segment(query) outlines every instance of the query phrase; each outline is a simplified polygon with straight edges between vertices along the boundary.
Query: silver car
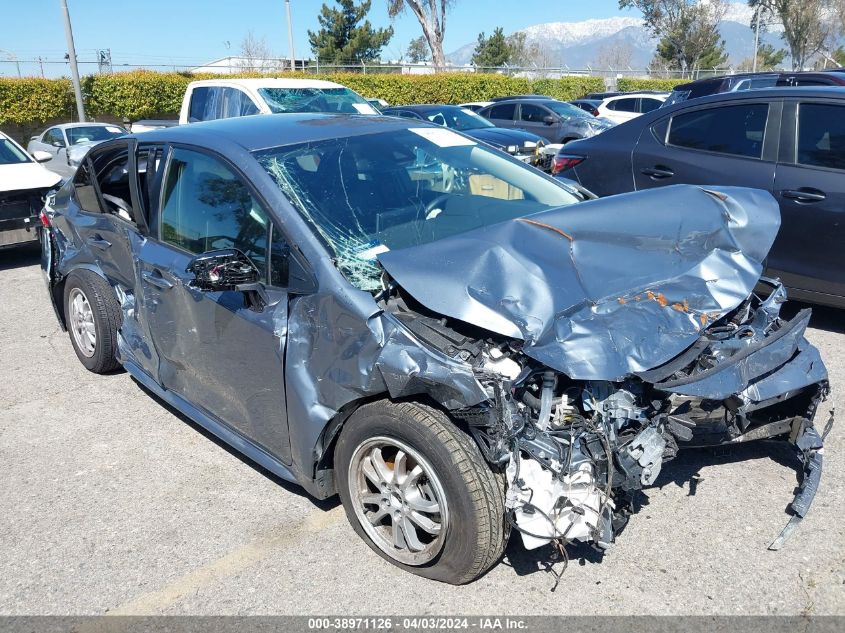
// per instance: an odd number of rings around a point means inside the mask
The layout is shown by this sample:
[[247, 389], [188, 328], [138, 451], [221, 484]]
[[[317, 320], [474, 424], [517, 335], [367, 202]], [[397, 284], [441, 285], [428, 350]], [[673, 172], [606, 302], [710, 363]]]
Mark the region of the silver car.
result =
[[575, 106], [549, 98], [540, 98], [532, 99], [520, 98], [495, 102], [477, 112], [498, 127], [524, 130], [545, 138], [552, 144], [566, 143], [572, 140], [592, 137], [616, 124], [605, 118], [595, 117]]
[[115, 138], [127, 133], [125, 129], [115, 124], [86, 122], [88, 123], [69, 123], [56, 125], [48, 128], [38, 136], [33, 136], [27, 146], [27, 151], [31, 154], [36, 151], [42, 151], [51, 154], [51, 159], [42, 163], [49, 169], [66, 179], [73, 176], [80, 162], [91, 148], [98, 143]]

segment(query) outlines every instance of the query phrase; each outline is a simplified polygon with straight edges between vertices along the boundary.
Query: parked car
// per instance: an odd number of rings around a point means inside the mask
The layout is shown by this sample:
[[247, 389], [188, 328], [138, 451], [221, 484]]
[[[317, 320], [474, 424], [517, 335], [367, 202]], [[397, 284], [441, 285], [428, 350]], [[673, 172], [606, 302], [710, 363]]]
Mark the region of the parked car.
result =
[[592, 99], [576, 99], [578, 100], [569, 101], [569, 103], [585, 111], [594, 116], [601, 116], [598, 109], [602, 102], [602, 100]]
[[410, 105], [385, 108], [382, 114], [429, 122], [462, 132], [471, 137], [484, 142], [529, 164], [536, 164], [538, 157], [538, 150], [546, 144], [542, 137], [522, 130], [499, 128], [486, 119], [460, 106], [444, 105]]
[[605, 131], [614, 125], [610, 120], [592, 116], [586, 112], [570, 104], [550, 99], [515, 99], [513, 100], [497, 102], [481, 110], [479, 114], [488, 119], [497, 127], [522, 129], [547, 139], [551, 143], [567, 143], [576, 139], [587, 138]]
[[845, 91], [838, 88], [799, 88], [795, 87], [718, 94], [654, 111], [596, 138], [568, 145], [556, 158], [557, 171], [602, 196], [678, 183], [733, 185], [753, 187], [769, 191], [779, 201], [783, 225], [766, 262], [769, 275], [781, 278], [796, 298], [845, 308], [845, 266], [841, 257], [845, 237]]
[[535, 94], [524, 94], [526, 95], [521, 95], [501, 96], [492, 98], [491, 101], [493, 103], [504, 101], [514, 100], [531, 99], [529, 100], [539, 99], [544, 100], [553, 98], [547, 95]]
[[49, 161], [52, 155], [38, 150], [33, 157], [10, 137], [0, 132], [0, 249], [38, 241], [39, 214], [42, 208], [44, 199], [50, 190], [58, 184], [62, 178], [42, 166], [38, 161]]
[[145, 388], [279, 477], [298, 482], [319, 499], [339, 494], [352, 526], [376, 553], [407, 571], [453, 584], [471, 581], [499, 560], [511, 528], [529, 548], [580, 540], [608, 548], [633, 510], [631, 491], [652, 483], [683, 442], [732, 443], [768, 436], [793, 443], [805, 466], [787, 535], [811, 503], [821, 474], [822, 439], [811, 421], [827, 390], [827, 372], [817, 350], [803, 338], [809, 310], [788, 321], [778, 316], [784, 290], [751, 294], [778, 226], [777, 205], [766, 192], [737, 188], [677, 187], [582, 203], [551, 177], [454, 130], [394, 117], [296, 114], [237, 118], [165, 129], [104, 143], [93, 150], [43, 215], [47, 229], [42, 260], [51, 299], [81, 363], [95, 373], [122, 366]]
[[663, 103], [669, 96], [669, 92], [659, 93], [647, 92], [649, 93], [628, 93], [604, 99], [597, 108], [599, 115], [617, 123], [623, 123], [639, 116], [644, 113], [660, 108]]
[[51, 126], [38, 135], [31, 137], [27, 147], [29, 153], [44, 152], [50, 155], [50, 159], [42, 162], [45, 167], [66, 179], [73, 175], [81, 160], [92, 147], [104, 141], [116, 138], [126, 133], [125, 129], [118, 125], [107, 123], [87, 122], [83, 123], [68, 123]]
[[461, 107], [477, 112], [493, 103], [492, 101], [477, 101], [475, 102], [470, 102], [459, 104]]
[[181, 107], [179, 120], [180, 124], [259, 114], [268, 114], [310, 112], [324, 112], [375, 115], [377, 111], [368, 101], [350, 89], [334, 82], [307, 79], [250, 78], [246, 79], [219, 79], [195, 81], [188, 84]]
[[670, 96], [664, 103], [664, 107], [684, 101], [714, 94], [778, 87], [837, 86], [845, 86], [845, 76], [839, 68], [828, 71], [798, 72], [774, 72], [746, 73], [702, 79], [682, 84], [675, 87]]

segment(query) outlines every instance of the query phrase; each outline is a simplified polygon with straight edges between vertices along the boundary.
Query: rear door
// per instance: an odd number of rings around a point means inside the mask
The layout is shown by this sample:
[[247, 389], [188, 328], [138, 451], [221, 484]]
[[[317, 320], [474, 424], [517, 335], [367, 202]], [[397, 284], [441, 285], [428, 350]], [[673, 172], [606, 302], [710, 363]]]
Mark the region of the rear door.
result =
[[800, 291], [792, 293], [795, 297], [827, 303], [841, 302], [845, 296], [845, 265], [842, 260], [845, 247], [845, 103], [840, 100], [795, 100], [785, 102], [783, 144], [776, 172], [774, 191], [781, 207], [782, 226], [768, 262], [771, 273], [780, 276], [786, 285]]
[[780, 115], [782, 105], [781, 101], [750, 100], [707, 106], [693, 106], [659, 119], [643, 130], [632, 156], [632, 166], [635, 188], [639, 190], [672, 184], [728, 185], [752, 187], [772, 191], [779, 139]]

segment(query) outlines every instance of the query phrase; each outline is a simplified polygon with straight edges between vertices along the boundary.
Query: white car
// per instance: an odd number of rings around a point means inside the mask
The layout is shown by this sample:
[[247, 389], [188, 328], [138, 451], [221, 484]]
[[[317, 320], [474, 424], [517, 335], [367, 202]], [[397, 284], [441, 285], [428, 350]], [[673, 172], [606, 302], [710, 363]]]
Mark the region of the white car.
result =
[[50, 155], [49, 160], [43, 161], [46, 168], [55, 172], [66, 179], [71, 178], [75, 173], [78, 166], [91, 148], [100, 143], [126, 134], [126, 130], [119, 125], [107, 123], [90, 122], [58, 124], [48, 128], [39, 135], [31, 137], [26, 150], [31, 154], [35, 152], [44, 152]]
[[490, 105], [492, 105], [493, 101], [478, 101], [474, 102], [469, 102], [458, 104], [462, 107], [470, 110], [477, 113], [482, 109]]
[[51, 189], [60, 183], [61, 177], [57, 174], [44, 168], [40, 163], [51, 159], [51, 154], [38, 151], [32, 156], [10, 137], [0, 132], [0, 248], [24, 244], [38, 240], [39, 213], [43, 207], [44, 198]]
[[623, 123], [660, 107], [669, 96], [669, 92], [644, 92], [642, 93], [628, 93], [607, 98], [606, 97], [598, 107], [598, 116], [607, 118], [618, 124]]
[[340, 113], [375, 115], [379, 112], [365, 99], [350, 89], [334, 82], [308, 79], [249, 78], [245, 79], [220, 79], [196, 81], [189, 84], [184, 95], [179, 120], [180, 124], [260, 114], [311, 112]]

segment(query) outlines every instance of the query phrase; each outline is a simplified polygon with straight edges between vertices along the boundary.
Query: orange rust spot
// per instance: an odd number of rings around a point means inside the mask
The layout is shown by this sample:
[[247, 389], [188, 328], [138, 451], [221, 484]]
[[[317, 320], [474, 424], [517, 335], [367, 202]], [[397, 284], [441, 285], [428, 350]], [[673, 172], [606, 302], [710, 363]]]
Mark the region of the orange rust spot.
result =
[[543, 228], [553, 231], [564, 237], [570, 241], [574, 241], [574, 238], [569, 234], [558, 228], [545, 223], [534, 220], [527, 218], [518, 218], [518, 221], [520, 221]]
[[646, 296], [648, 300], [655, 300], [656, 296], [655, 293], [650, 290], [647, 290], [646, 292]]
[[702, 313], [699, 318], [700, 318], [701, 323], [702, 327], [705, 327], [708, 321], [708, 316], [706, 313]]
[[659, 304], [663, 307], [667, 307], [668, 302], [666, 298], [663, 294], [664, 293], [659, 293], [656, 299]]
[[635, 298], [635, 300], [639, 302], [640, 300], [641, 302], [641, 295], [636, 295]]
[[674, 303], [672, 306], [673, 309], [680, 312], [688, 312], [689, 310], [688, 300], [684, 299], [683, 303]]
[[619, 303], [624, 305], [625, 303], [626, 305], [626, 301], [624, 297], [619, 297], [618, 300]]

